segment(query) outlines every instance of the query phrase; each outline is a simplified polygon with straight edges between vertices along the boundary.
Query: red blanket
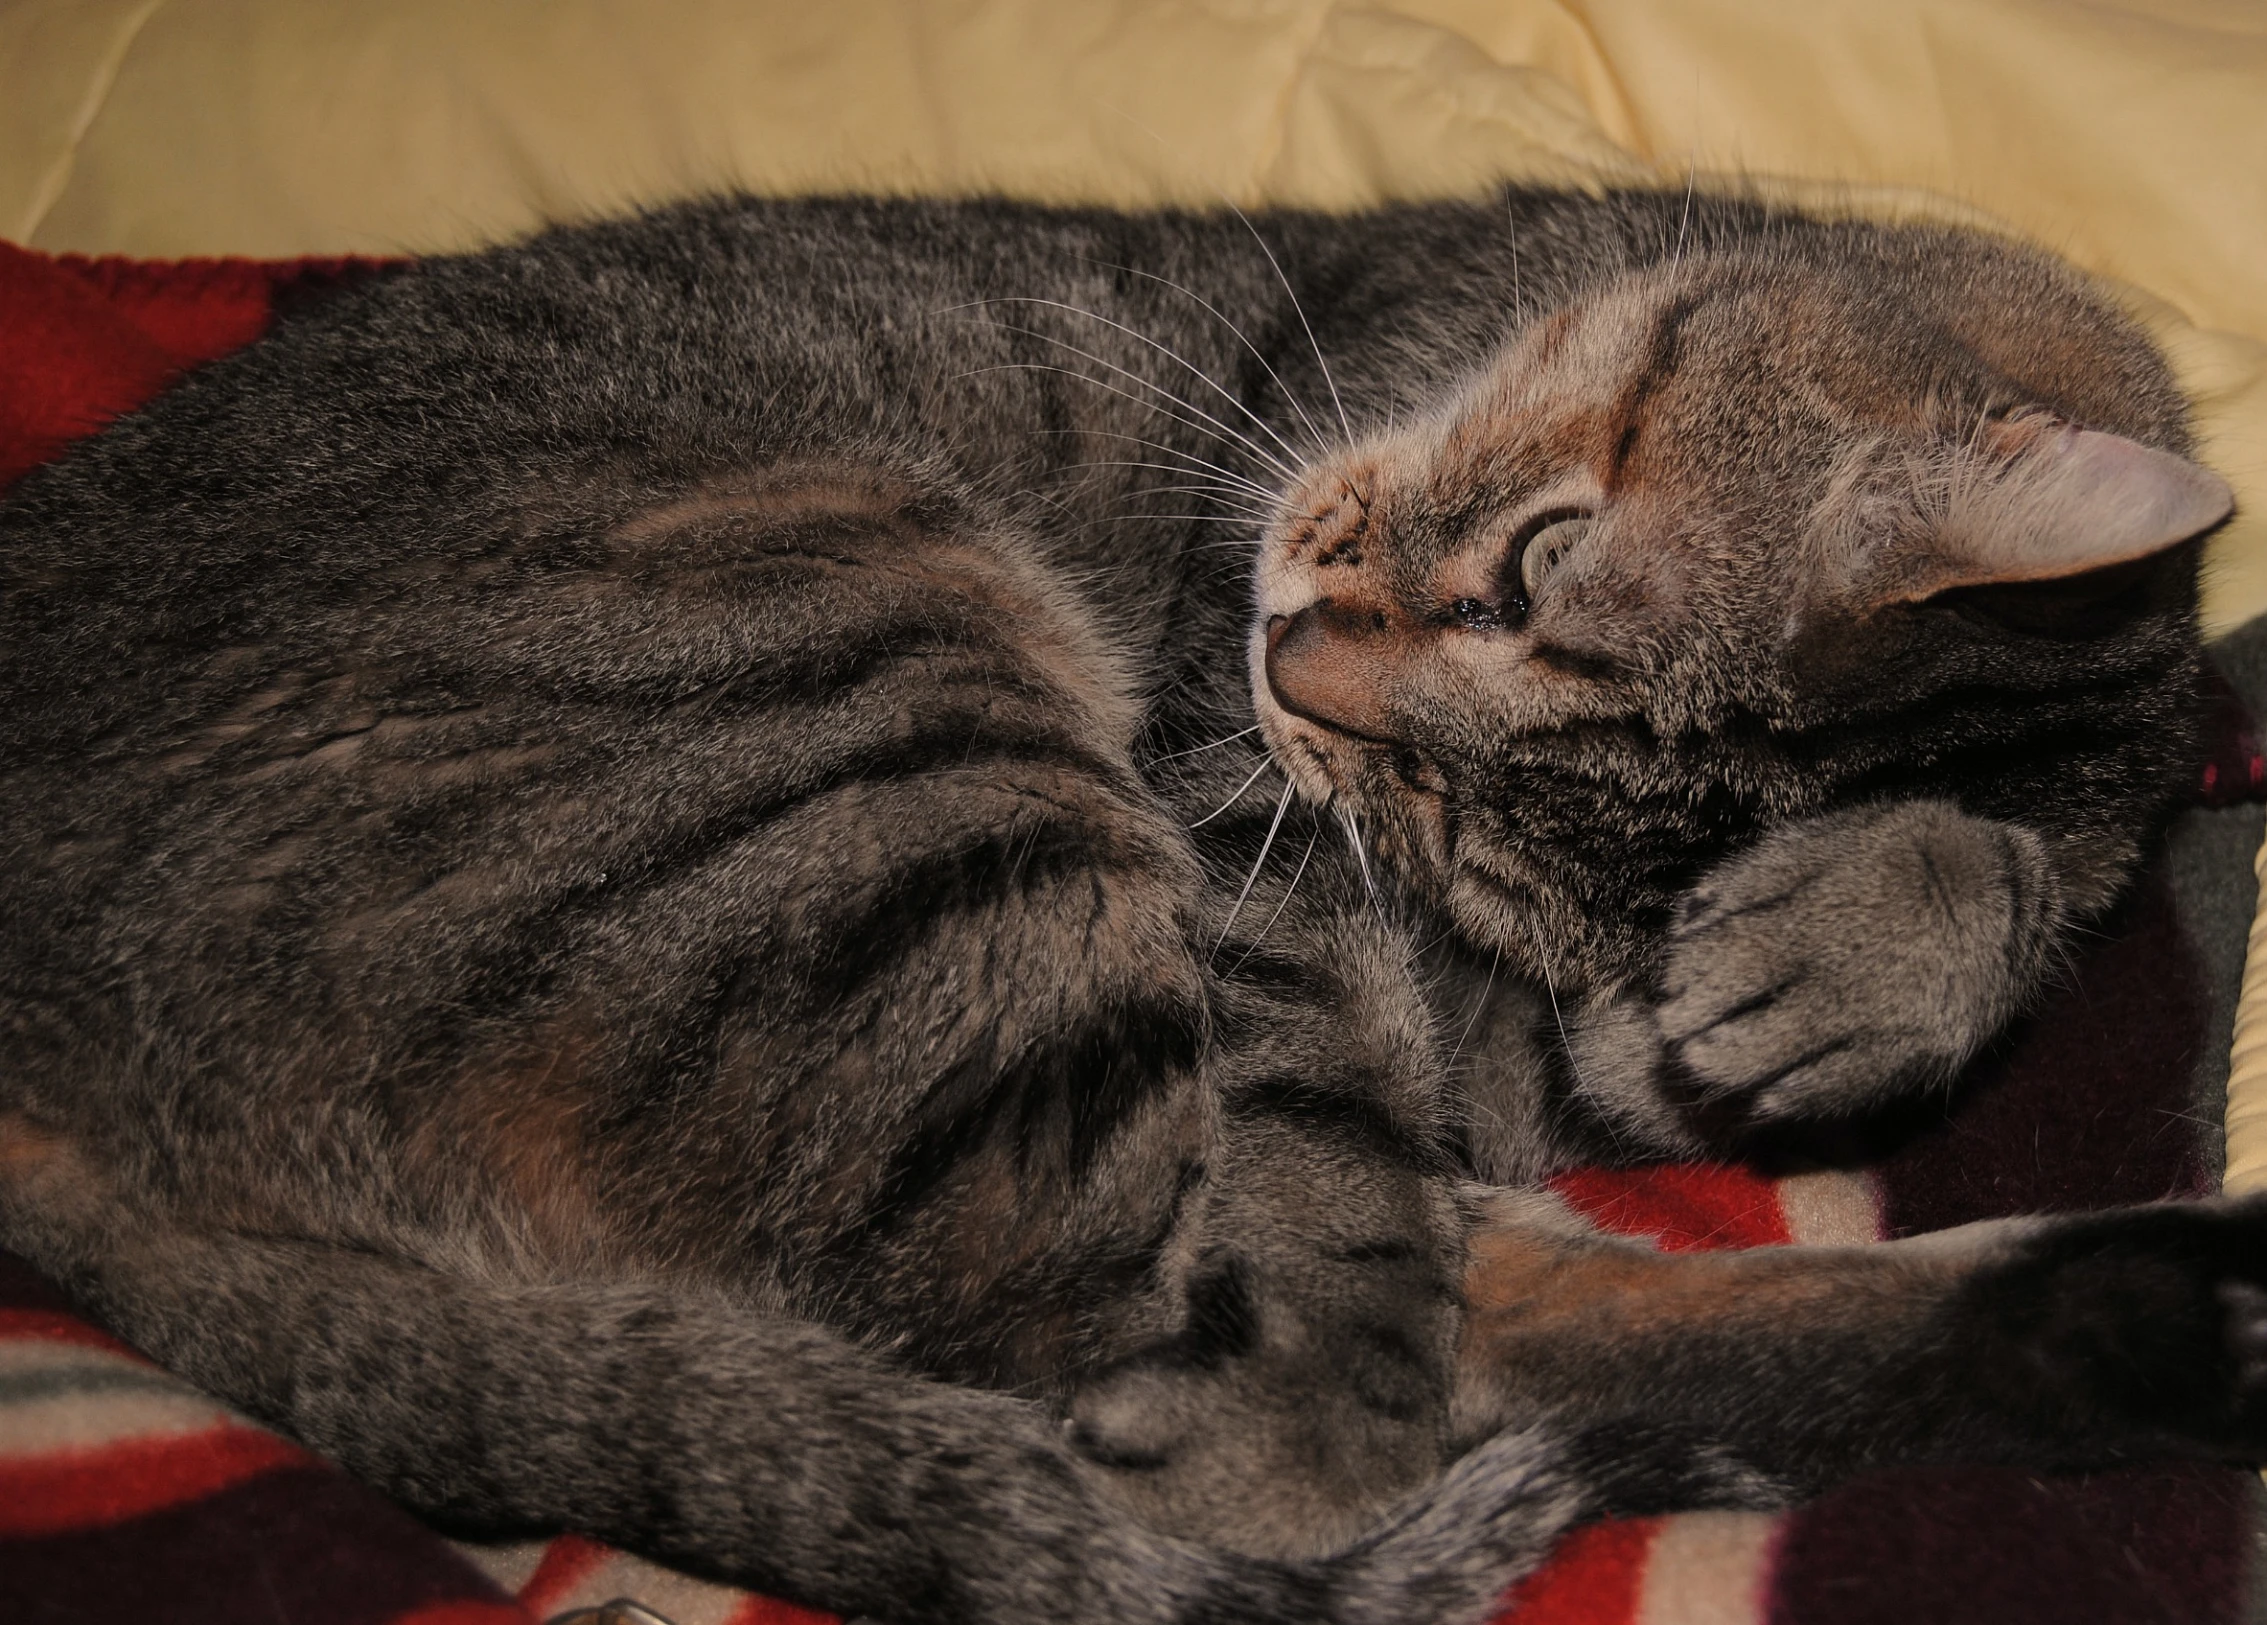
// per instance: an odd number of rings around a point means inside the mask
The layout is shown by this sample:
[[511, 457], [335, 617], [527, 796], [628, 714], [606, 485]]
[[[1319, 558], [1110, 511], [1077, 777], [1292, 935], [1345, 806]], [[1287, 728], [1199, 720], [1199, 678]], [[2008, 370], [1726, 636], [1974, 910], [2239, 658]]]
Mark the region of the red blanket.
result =
[[[576, 1538], [501, 1550], [459, 1549], [308, 1454], [234, 1418], [86, 1325], [28, 1270], [0, 1259], [0, 1590], [11, 1620], [323, 1621], [338, 1625], [517, 1625], [628, 1594], [681, 1625], [798, 1625], [824, 1616], [671, 1576]], [[1868, 1477], [1784, 1516], [1710, 1514], [1599, 1525], [1571, 1536], [1554, 1563], [1506, 1599], [1519, 1625], [1909, 1625], [2032, 1625], [2232, 1622], [2244, 1615], [2255, 1481], [2231, 1470], [2170, 1466], [2053, 1480], [2014, 1470], [1916, 1469]], [[2205, 1189], [2198, 1127], [2183, 1109], [2208, 1024], [2199, 969], [2164, 886], [2152, 878], [2065, 995], [1984, 1065], [1957, 1108], [1869, 1173], [1771, 1181], [1731, 1168], [1689, 1167], [1569, 1176], [1562, 1190], [1603, 1223], [1683, 1249], [1900, 1235], [2000, 1214], [2146, 1200]], [[151, 263], [44, 257], [0, 244], [0, 487], [198, 364], [252, 340], [285, 303], [376, 268], [365, 261]], [[2257, 748], [2231, 727], [2204, 769], [2200, 800], [2258, 795], [2263, 775]]]

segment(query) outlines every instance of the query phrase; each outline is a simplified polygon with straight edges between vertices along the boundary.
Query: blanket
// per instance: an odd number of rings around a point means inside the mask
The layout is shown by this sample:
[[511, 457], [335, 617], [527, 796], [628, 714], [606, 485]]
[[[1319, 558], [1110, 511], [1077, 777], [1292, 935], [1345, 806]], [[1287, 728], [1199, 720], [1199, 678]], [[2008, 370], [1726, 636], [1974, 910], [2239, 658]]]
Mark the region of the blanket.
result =
[[[12, 1622], [315, 1620], [349, 1625], [523, 1625], [626, 1598], [675, 1625], [813, 1625], [826, 1616], [669, 1573], [574, 1536], [502, 1548], [453, 1545], [298, 1448], [232, 1415], [88, 1324], [22, 1265], [0, 1262], [0, 1591]], [[2219, 1097], [2250, 895], [2244, 889], [2267, 772], [2244, 705], [2223, 692], [2209, 757], [2197, 765], [2198, 810], [2056, 999], [1983, 1060], [1957, 1096], [1871, 1167], [1777, 1178], [1710, 1165], [1567, 1174], [1559, 1190], [1599, 1223], [1676, 1250], [1898, 1237], [1988, 1216], [2199, 1194], [2217, 1183]], [[1784, 1514], [1701, 1514], [1600, 1524], [1577, 1532], [1504, 1603], [1516, 1625], [1862, 1625], [1919, 1619], [1974, 1625], [2190, 1625], [2248, 1617], [2257, 1479], [2231, 1470], [2170, 1464], [2063, 1479], [2001, 1469], [1933, 1468], [1875, 1474]], [[45, 256], [0, 244], [0, 483], [11, 481], [195, 365], [251, 340], [282, 306], [383, 266], [366, 259], [154, 262]], [[2237, 661], [2230, 673], [2256, 696], [2267, 660]]]

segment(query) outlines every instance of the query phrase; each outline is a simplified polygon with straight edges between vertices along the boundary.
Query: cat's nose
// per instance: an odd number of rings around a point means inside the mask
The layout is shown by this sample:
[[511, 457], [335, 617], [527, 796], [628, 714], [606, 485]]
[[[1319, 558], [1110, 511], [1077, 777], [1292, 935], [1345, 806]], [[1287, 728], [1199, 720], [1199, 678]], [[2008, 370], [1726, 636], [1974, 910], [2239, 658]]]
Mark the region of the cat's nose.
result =
[[1334, 731], [1384, 743], [1393, 741], [1386, 699], [1401, 649], [1385, 614], [1325, 599], [1289, 616], [1271, 616], [1266, 631], [1265, 675], [1271, 696], [1283, 710]]

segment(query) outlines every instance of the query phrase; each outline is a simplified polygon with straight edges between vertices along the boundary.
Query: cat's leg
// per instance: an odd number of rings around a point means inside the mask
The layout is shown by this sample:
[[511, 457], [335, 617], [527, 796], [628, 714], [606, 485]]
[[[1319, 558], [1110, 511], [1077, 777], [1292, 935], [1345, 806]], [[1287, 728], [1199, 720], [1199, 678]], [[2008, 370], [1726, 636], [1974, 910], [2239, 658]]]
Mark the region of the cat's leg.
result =
[[1574, 1521], [1672, 1496], [1720, 1500], [1749, 1483], [1705, 1450], [1670, 1459], [1648, 1429], [1502, 1431], [1396, 1505], [1354, 1545], [1304, 1561], [1238, 1556], [1205, 1539], [1175, 1539], [1126, 1514], [1123, 1472], [1073, 1447], [1047, 1407], [1016, 1396], [918, 1378], [814, 1324], [760, 1313], [683, 1283], [501, 1282], [429, 1269], [360, 1248], [168, 1226], [131, 1213], [77, 1148], [0, 1111], [0, 1239], [37, 1262], [115, 1329], [183, 1375], [338, 1460], [366, 1482], [467, 1534], [566, 1529], [810, 1606], [915, 1625], [1176, 1625], [1232, 1620], [1258, 1625], [1383, 1625], [1487, 1618], [1505, 1586], [1541, 1561]]
[[[1258, 1553], [1308, 1556], [1357, 1537], [1447, 1463], [1455, 1440], [1451, 1370], [1463, 1317], [1466, 1214], [1435, 1020], [1415, 975], [1410, 943], [1380, 921], [1356, 859], [1302, 858], [1296, 832], [1281, 870], [1255, 884], [1241, 933], [1216, 925], [1214, 1033], [1206, 1072], [1221, 1111], [1203, 1183], [1191, 1193], [1167, 1263], [1180, 1294], [1166, 1332], [1073, 1397], [1071, 1441], [1086, 1457], [1116, 1470], [1111, 1487], [1157, 1528]], [[1753, 1505], [1754, 1475], [1684, 1429], [1616, 1415], [1543, 1424], [1562, 1465], [1600, 1510], [1641, 1511], [1674, 1504]]]
[[1192, 1192], [1168, 1262], [1180, 1287], [1176, 1317], [1158, 1337], [1076, 1396], [1073, 1441], [1094, 1460], [1122, 1468], [1122, 1489], [1149, 1519], [1176, 1532], [1267, 1552], [1318, 1553], [1353, 1537], [1446, 1460], [1450, 1364], [1457, 1330], [1462, 1225], [1432, 1089], [1428, 1022], [1393, 941], [1329, 905], [1328, 886], [1309, 871], [1311, 892], [1278, 913], [1283, 897], [1262, 892], [1251, 905], [1252, 924], [1275, 917], [1264, 942], [1233, 936], [1215, 956], [1215, 1031], [1206, 1074], [1221, 1112], [1203, 1183]]
[[2249, 1462], [2267, 1458], [2267, 1203], [2174, 1204], [2080, 1216], [1994, 1221], [1880, 1246], [1666, 1254], [1592, 1231], [1543, 1193], [1483, 1197], [1465, 1281], [1469, 1309], [1460, 1356], [1457, 1419], [1464, 1438], [1545, 1419], [1562, 1428], [1601, 1428], [1619, 1421], [1687, 1432], [1799, 1493], [1861, 1469], [1903, 1462], [1965, 1460], [2076, 1468], [2166, 1455]]
[[1586, 1009], [1568, 1034], [1572, 1086], [1621, 1134], [1659, 1151], [1688, 1152], [1743, 1139], [1756, 1130], [1857, 1116], [1948, 1080], [2038, 992], [2068, 918], [2064, 890], [2044, 841], [2021, 827], [1968, 814], [1944, 801], [1908, 801], [1856, 809], [1785, 825], [1704, 877], [1688, 894], [1664, 944], [1654, 985]]

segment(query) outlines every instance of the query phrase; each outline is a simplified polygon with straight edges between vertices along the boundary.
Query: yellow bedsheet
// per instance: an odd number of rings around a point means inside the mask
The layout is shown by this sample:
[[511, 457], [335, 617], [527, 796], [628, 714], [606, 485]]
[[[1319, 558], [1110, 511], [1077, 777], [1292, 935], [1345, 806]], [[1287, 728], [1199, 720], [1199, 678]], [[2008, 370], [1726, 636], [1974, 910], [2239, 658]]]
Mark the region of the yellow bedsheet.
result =
[[[1350, 203], [1467, 190], [1494, 178], [1759, 184], [1828, 206], [2003, 222], [2125, 286], [2170, 351], [2197, 405], [2207, 458], [2236, 485], [2241, 508], [2210, 554], [2205, 613], [2216, 631], [2267, 610], [2267, 5], [2249, 0], [1151, 0], [0, 0], [0, 233], [41, 248], [151, 255], [419, 251], [490, 241], [538, 224], [717, 187], [1006, 192], [1055, 200]], [[2267, 923], [2262, 927], [2234, 1115], [2258, 1135], [2236, 1145], [2231, 1171], [2267, 1180]]]
[[39, 247], [158, 255], [428, 250], [486, 241], [550, 221], [727, 184], [786, 192], [845, 187], [953, 192], [989, 188], [1052, 199], [1350, 203], [1463, 190], [1499, 176], [1572, 180], [1804, 176], [1809, 196], [1880, 210], [1995, 217], [2133, 288], [2197, 396], [2208, 455], [2237, 485], [2245, 510], [2215, 550], [2206, 613], [2216, 629], [2267, 609], [2267, 6], [2248, 0], [1440, 0], [1070, 0], [364, 0], [0, 0], [0, 233]]

